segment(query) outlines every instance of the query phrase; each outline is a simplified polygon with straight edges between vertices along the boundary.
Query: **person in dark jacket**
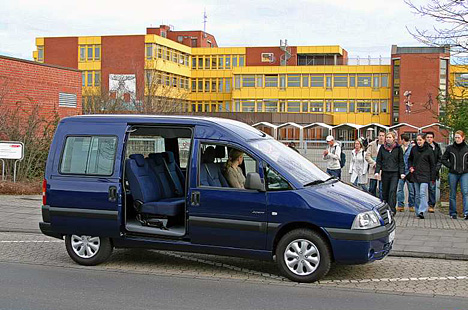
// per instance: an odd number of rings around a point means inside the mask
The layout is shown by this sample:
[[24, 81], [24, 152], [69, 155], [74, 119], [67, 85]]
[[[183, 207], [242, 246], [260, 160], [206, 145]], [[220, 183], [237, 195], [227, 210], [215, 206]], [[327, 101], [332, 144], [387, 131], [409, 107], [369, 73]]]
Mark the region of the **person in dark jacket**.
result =
[[405, 177], [404, 170], [404, 166], [403, 151], [396, 141], [396, 135], [392, 132], [386, 133], [385, 144], [379, 150], [377, 157], [375, 174], [376, 178], [381, 173], [382, 190], [383, 194], [383, 200], [388, 203], [394, 215], [396, 212], [396, 195], [399, 178], [403, 179]]
[[441, 148], [438, 143], [434, 142], [434, 132], [426, 132], [426, 141], [434, 152], [435, 162], [436, 178], [436, 182], [429, 184], [429, 206], [428, 213], [434, 213], [435, 206], [437, 201], [436, 200], [437, 182], [440, 178], [439, 172], [442, 164], [441, 161], [442, 156], [442, 152]]
[[421, 133], [417, 135], [417, 145], [412, 148], [408, 161], [410, 166], [409, 170], [412, 175], [415, 192], [416, 207], [415, 210], [416, 214], [420, 219], [424, 219], [425, 214], [428, 210], [428, 199], [427, 194], [430, 183], [435, 183], [436, 175], [436, 171], [434, 153], [430, 145], [426, 141], [425, 134]]
[[442, 157], [441, 161], [443, 165], [449, 168], [449, 174], [448, 178], [450, 191], [449, 212], [452, 219], [457, 219], [456, 198], [456, 194], [458, 183], [460, 183], [463, 200], [463, 211], [465, 220], [468, 220], [468, 146], [465, 142], [465, 135], [463, 131], [460, 130], [455, 132], [454, 139], [455, 140], [453, 144], [448, 146]]

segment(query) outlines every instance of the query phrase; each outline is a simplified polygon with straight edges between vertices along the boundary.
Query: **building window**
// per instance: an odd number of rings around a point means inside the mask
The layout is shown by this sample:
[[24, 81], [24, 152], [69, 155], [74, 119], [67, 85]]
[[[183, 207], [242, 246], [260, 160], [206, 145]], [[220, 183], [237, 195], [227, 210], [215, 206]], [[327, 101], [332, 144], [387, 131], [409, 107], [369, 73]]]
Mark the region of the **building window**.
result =
[[237, 55], [233, 55], [232, 58], [232, 65], [233, 67], [237, 67], [238, 63], [237, 62]]
[[201, 57], [198, 57], [198, 69], [203, 69], [203, 57], [199, 56]]
[[218, 69], [223, 69], [223, 63], [224, 65], [223, 61], [224, 59], [221, 55], [218, 60]]
[[264, 100], [265, 113], [266, 112], [277, 112], [278, 110], [278, 100]]
[[322, 75], [311, 75], [311, 87], [324, 87], [324, 76]]
[[349, 87], [355, 87], [356, 85], [356, 76], [354, 75], [350, 75], [349, 78]]
[[204, 92], [210, 92], [210, 81], [209, 79], [205, 79], [204, 88]]
[[327, 100], [326, 103], [326, 112], [331, 113], [332, 111], [332, 102], [331, 100]]
[[263, 101], [261, 100], [257, 100], [257, 106], [256, 111], [259, 112], [263, 112]]
[[101, 77], [100, 72], [101, 71], [95, 71], [94, 80], [94, 86], [100, 86]]
[[197, 92], [203, 92], [203, 81], [202, 79], [198, 79], [198, 85]]
[[211, 59], [210, 61], [210, 56], [205, 56], [205, 69], [210, 69]]
[[279, 103], [279, 111], [282, 112], [286, 112], [286, 104], [284, 100], [280, 100]]
[[245, 66], [244, 61], [245, 57], [244, 55], [240, 55], [239, 58], [239, 66], [241, 67]]
[[226, 112], [230, 112], [230, 101], [225, 101], [225, 110]]
[[265, 75], [265, 87], [278, 87], [278, 75]]
[[192, 38], [191, 41], [191, 47], [197, 47], [197, 38]]
[[253, 75], [242, 75], [242, 87], [255, 87], [255, 76]]
[[263, 75], [256, 75], [256, 87], [263, 87]]
[[357, 101], [357, 113], [371, 113], [371, 101]]
[[283, 90], [286, 86], [286, 77], [285, 75], [281, 75], [279, 76], [280, 84], [280, 88], [283, 88]]
[[[306, 112], [304, 113], [308, 112], [308, 108], [309, 102], [307, 100], [303, 100], [305, 101], [302, 101], [302, 112]], [[307, 79], [308, 81], [308, 78]]]
[[161, 37], [166, 38], [166, 32], [165, 31], [161, 31]]
[[86, 47], [84, 46], [80, 46], [80, 61], [85, 61], [86, 59]]
[[332, 87], [332, 77], [331, 75], [327, 75], [326, 78], [326, 87], [327, 89], [331, 89]]
[[88, 61], [93, 60], [93, 48], [92, 46], [88, 46], [87, 51], [87, 59]]
[[192, 57], [192, 69], [196, 69], [197, 60], [196, 57]]
[[334, 103], [334, 106], [333, 111], [336, 112], [342, 113], [346, 113], [348, 112], [347, 101], [338, 100], [334, 100], [333, 105]]
[[218, 92], [222, 93], [223, 91], [223, 78], [219, 78], [221, 79], [218, 79]]
[[225, 56], [225, 62], [226, 60], [225, 65], [225, 69], [230, 69], [231, 65], [231, 60], [230, 56]]
[[374, 115], [378, 115], [379, 113], [379, 101], [377, 100], [373, 100], [372, 103], [373, 109], [372, 107], [372, 112]]
[[289, 74], [287, 75], [288, 81], [288, 87], [300, 87], [300, 75], [293, 75]]
[[214, 78], [212, 79], [211, 80], [211, 92], [216, 92], [217, 90], [216, 83], [216, 79]]
[[212, 69], [217, 69], [217, 56], [215, 55], [213, 55], [211, 59], [212, 59], [212, 61], [211, 65]]
[[382, 74], [381, 77], [381, 87], [388, 87], [388, 74]]
[[82, 87], [85, 87], [86, 83], [86, 74], [83, 70], [82, 75]]
[[302, 75], [302, 87], [309, 87], [309, 75]]
[[381, 100], [380, 105], [380, 112], [383, 113], [388, 113], [388, 100]]
[[373, 88], [376, 89], [380, 88], [380, 75], [378, 74], [374, 74], [373, 77]]
[[178, 36], [177, 39], [179, 43], [183, 42], [183, 36]]
[[44, 47], [42, 46], [38, 46], [38, 61], [40, 62], [44, 61]]
[[236, 112], [240, 112], [240, 101], [239, 100], [235, 100], [235, 110]]
[[348, 87], [348, 76], [346, 75], [334, 75], [334, 87]]
[[458, 73], [456, 74], [455, 75], [455, 85], [458, 87], [468, 87], [468, 74]]
[[[369, 75], [358, 75], [358, 87], [371, 87], [371, 76]], [[358, 109], [359, 111], [359, 106]]]
[[153, 56], [152, 44], [146, 44], [146, 59], [148, 60], [150, 60], [154, 57]]
[[240, 75], [235, 75], [235, 89], [240, 89]]
[[311, 101], [310, 104], [310, 111], [313, 112], [323, 112], [323, 101]]
[[287, 112], [300, 112], [300, 101], [294, 101], [288, 100], [287, 105]]
[[255, 100], [244, 100], [240, 103], [242, 103], [242, 112], [255, 112]]
[[94, 59], [96, 60], [100, 60], [100, 46], [95, 46], [94, 51]]
[[355, 113], [355, 100], [350, 100], [349, 103], [349, 113]]
[[92, 71], [88, 71], [87, 78], [87, 86], [93, 86], [93, 73]]
[[194, 79], [192, 79], [192, 87], [191, 91], [194, 92], [196, 92], [196, 80]]
[[176, 51], [172, 51], [172, 61], [176, 63], [178, 63], [178, 53]]

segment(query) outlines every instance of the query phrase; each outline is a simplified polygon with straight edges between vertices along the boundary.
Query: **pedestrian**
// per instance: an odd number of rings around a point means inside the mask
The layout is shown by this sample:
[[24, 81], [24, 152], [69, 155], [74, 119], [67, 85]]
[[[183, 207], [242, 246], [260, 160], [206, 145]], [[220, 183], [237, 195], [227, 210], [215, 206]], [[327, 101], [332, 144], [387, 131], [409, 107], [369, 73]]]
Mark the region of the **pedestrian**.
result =
[[292, 141], [288, 143], [288, 147], [292, 149], [298, 153], [300, 153], [299, 150], [297, 150], [295, 143], [296, 142], [292, 142]]
[[[404, 188], [406, 184], [408, 191], [408, 204], [410, 212], [415, 212], [415, 199], [414, 184], [404, 179], [400, 179], [398, 183], [397, 198], [397, 205], [398, 203], [397, 210], [399, 212], [403, 212], [405, 204], [405, 193]], [[404, 171], [405, 175], [409, 175], [409, 167], [408, 160], [411, 150], [413, 146], [410, 142], [409, 134], [401, 134], [401, 147], [403, 152], [403, 156], [405, 167]]]
[[378, 135], [378, 139], [369, 143], [366, 153], [366, 160], [369, 166], [369, 192], [373, 195], [377, 197], [377, 186], [379, 182], [379, 196], [382, 200], [382, 192], [381, 188], [380, 175], [376, 175], [375, 173], [376, 161], [378, 153], [382, 145], [384, 144], [385, 140], [386, 130], [380, 129]]
[[441, 161], [443, 165], [449, 168], [449, 173], [448, 177], [450, 192], [449, 209], [449, 213], [452, 219], [457, 219], [456, 198], [458, 183], [460, 183], [463, 200], [463, 211], [465, 220], [468, 220], [468, 146], [465, 142], [465, 135], [463, 131], [460, 130], [455, 132], [454, 139], [455, 140], [453, 144], [448, 146], [442, 157]]
[[385, 144], [380, 148], [377, 156], [375, 173], [375, 177], [381, 176], [383, 200], [389, 205], [392, 212], [394, 215], [396, 212], [396, 195], [399, 178], [405, 178], [403, 152], [400, 146], [396, 141], [396, 136], [394, 132], [388, 132], [385, 137]]
[[434, 153], [435, 160], [436, 178], [436, 183], [429, 183], [429, 207], [428, 212], [433, 214], [436, 204], [436, 199], [437, 185], [440, 178], [440, 174], [439, 172], [442, 164], [441, 161], [442, 155], [442, 151], [440, 145], [434, 141], [434, 132], [426, 132], [426, 141], [432, 149]]
[[352, 156], [350, 164], [350, 168], [349, 172], [351, 175], [351, 181], [354, 185], [359, 187], [365, 191], [369, 191], [368, 190], [366, 185], [368, 181], [368, 164], [365, 158], [365, 153], [364, 147], [362, 141], [359, 139], [354, 142], [355, 147], [351, 153]]
[[434, 154], [433, 150], [426, 141], [425, 134], [419, 133], [416, 139], [417, 145], [412, 148], [408, 161], [410, 167], [409, 170], [412, 175], [412, 179], [415, 191], [416, 209], [415, 208], [416, 215], [423, 220], [428, 209], [428, 198], [427, 194], [430, 183], [435, 183], [436, 173]]
[[327, 173], [341, 180], [341, 162], [340, 164], [342, 148], [337, 141], [335, 141], [333, 135], [326, 136], [326, 141], [328, 145], [326, 150], [323, 153], [323, 159], [327, 161]]

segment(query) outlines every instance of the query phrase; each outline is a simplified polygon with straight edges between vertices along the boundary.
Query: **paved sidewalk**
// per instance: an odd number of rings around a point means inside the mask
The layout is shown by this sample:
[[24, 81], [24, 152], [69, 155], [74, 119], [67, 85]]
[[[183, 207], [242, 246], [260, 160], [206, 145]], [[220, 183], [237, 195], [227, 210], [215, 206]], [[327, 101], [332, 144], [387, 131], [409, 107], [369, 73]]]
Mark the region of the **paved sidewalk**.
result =
[[[441, 213], [437, 211], [433, 214], [428, 214], [424, 220], [417, 219], [414, 214], [407, 211], [399, 213], [395, 217], [397, 224], [397, 229], [394, 246], [391, 255], [396, 256], [453, 259], [457, 259], [468, 260], [468, 221], [461, 218], [453, 220], [447, 215]], [[0, 211], [2, 215], [2, 221], [0, 221], [0, 232], [19, 232], [40, 233], [37, 222], [41, 221], [41, 208], [42, 200], [41, 196], [0, 196]]]

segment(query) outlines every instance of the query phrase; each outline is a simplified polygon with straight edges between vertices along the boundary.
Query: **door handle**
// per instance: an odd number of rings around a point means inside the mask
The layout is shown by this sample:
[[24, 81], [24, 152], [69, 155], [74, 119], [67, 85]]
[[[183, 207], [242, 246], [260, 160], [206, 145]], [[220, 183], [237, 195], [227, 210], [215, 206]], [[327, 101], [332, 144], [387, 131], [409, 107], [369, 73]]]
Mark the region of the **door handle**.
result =
[[193, 193], [192, 191], [191, 198], [191, 202], [192, 206], [196, 206], [200, 205], [200, 192], [194, 191]]
[[110, 186], [109, 189], [108, 194], [108, 198], [109, 202], [116, 202], [117, 200], [117, 187], [115, 186]]

